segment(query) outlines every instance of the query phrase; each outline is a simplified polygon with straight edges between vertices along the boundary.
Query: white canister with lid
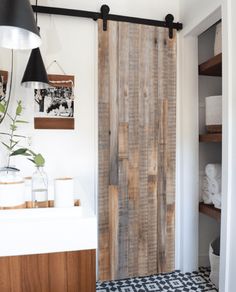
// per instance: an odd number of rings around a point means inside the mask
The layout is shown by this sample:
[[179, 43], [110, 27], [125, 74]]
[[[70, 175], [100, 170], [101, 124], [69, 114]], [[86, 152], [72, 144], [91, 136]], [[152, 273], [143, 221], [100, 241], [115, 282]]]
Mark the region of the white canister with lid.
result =
[[74, 205], [74, 180], [75, 179], [66, 177], [64, 178], [56, 178], [54, 181], [54, 194], [55, 192], [54, 201], [54, 207], [59, 208], [64, 208], [73, 207]]
[[25, 193], [24, 180], [20, 175], [17, 169], [9, 167], [1, 169], [0, 174], [0, 207], [3, 208], [24, 208], [25, 206]]

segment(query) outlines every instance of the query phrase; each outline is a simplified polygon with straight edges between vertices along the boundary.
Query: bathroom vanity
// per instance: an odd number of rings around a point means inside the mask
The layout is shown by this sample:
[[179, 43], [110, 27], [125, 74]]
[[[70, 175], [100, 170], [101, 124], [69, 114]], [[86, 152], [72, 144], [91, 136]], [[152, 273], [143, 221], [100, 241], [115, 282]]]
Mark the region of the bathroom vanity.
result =
[[32, 209], [9, 210], [0, 211], [0, 230], [1, 234], [0, 247], [0, 291], [5, 292], [11, 291], [18, 292], [94, 292], [96, 289], [96, 259], [97, 237], [97, 220], [95, 215], [85, 211], [80, 207], [58, 209], [56, 208]]

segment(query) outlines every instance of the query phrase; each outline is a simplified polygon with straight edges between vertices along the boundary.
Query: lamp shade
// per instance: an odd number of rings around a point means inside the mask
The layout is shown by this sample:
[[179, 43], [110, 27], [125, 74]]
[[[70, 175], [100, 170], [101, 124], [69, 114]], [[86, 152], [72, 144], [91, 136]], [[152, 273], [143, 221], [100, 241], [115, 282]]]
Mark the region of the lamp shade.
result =
[[39, 47], [41, 44], [41, 40], [37, 26], [34, 17], [33, 11], [31, 6], [29, 0], [0, 0], [0, 47], [12, 49], [30, 49]]
[[48, 88], [49, 86], [49, 82], [47, 74], [42, 58], [39, 48], [37, 48], [32, 50], [26, 69], [22, 80], [21, 85], [27, 88], [42, 89]]

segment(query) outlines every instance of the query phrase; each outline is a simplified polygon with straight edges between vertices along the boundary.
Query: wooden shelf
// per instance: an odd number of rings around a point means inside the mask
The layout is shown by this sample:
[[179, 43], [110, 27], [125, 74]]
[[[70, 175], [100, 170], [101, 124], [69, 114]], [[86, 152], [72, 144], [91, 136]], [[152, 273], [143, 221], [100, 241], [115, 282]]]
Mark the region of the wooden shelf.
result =
[[199, 135], [199, 142], [211, 142], [218, 143], [222, 142], [222, 135], [221, 133], [217, 133], [215, 134], [205, 134]]
[[199, 212], [200, 212], [208, 216], [213, 218], [218, 221], [222, 220], [221, 219], [221, 210], [216, 208], [212, 205], [208, 205], [203, 203], [200, 203], [199, 206]]
[[216, 76], [222, 76], [222, 53], [220, 53], [207, 61], [199, 65], [199, 75]]

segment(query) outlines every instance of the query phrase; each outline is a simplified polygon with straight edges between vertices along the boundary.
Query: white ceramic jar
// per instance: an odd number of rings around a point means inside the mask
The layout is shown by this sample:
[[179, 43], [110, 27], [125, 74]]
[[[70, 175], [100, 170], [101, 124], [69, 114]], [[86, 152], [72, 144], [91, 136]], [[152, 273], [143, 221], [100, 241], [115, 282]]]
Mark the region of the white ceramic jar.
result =
[[18, 171], [10, 170], [5, 170], [0, 172], [0, 208], [5, 209], [24, 208], [25, 206], [25, 193], [24, 180], [20, 175]]

